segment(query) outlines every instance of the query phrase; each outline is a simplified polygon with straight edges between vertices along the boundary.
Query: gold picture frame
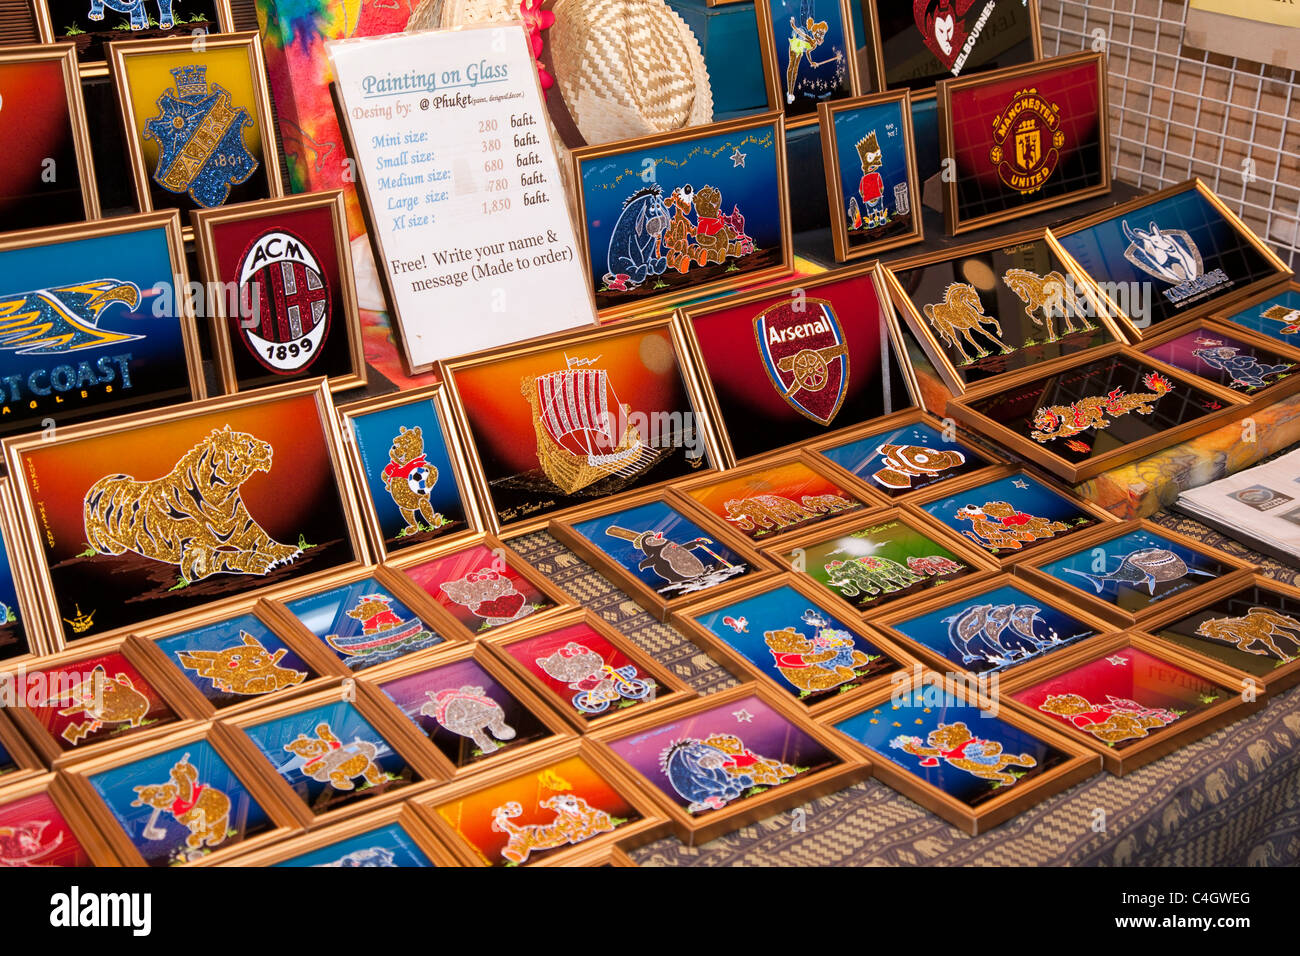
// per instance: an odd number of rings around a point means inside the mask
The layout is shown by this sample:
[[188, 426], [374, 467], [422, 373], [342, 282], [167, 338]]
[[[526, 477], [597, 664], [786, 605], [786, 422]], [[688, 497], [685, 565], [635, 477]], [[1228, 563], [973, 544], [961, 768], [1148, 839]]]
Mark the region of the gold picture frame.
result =
[[[0, 795], [4, 794], [14, 783], [47, 773], [47, 763], [42, 760], [28, 743], [11, 718], [0, 709], [0, 752], [6, 753], [14, 768], [0, 775]], [[11, 686], [15, 695], [23, 694], [26, 688], [15, 684], [15, 675], [5, 672], [0, 672], [0, 691], [7, 684]], [[13, 707], [14, 712], [26, 708], [20, 707]]]
[[[754, 0], [769, 110], [781, 110], [787, 131], [818, 123], [820, 103], [811, 112], [795, 117], [785, 116], [787, 96], [783, 96], [784, 84], [780, 71], [780, 60], [777, 48], [777, 32], [771, 8], [772, 0]], [[847, 98], [834, 102], [844, 102], [866, 91], [859, 73], [853, 11], [849, 0], [831, 0], [839, 13], [845, 47], [843, 57], [846, 69], [849, 94]], [[811, 50], [801, 56], [807, 55], [811, 60]]]
[[[146, 117], [138, 116], [130, 73], [133, 60], [144, 57], [171, 56], [178, 67], [186, 59], [202, 65], [202, 58], [229, 50], [243, 50], [246, 55], [251, 101], [246, 108], [252, 112], [256, 132], [260, 140], [260, 152], [255, 158], [260, 168], [260, 179], [265, 183], [266, 195], [257, 198], [280, 198], [284, 193], [277, 146], [277, 128], [274, 122], [259, 34], [254, 31], [202, 37], [201, 45], [189, 36], [153, 40], [119, 41], [109, 44], [108, 61], [117, 100], [137, 204], [142, 212], [152, 211], [155, 207], [141, 134]], [[193, 241], [193, 226], [184, 226], [185, 242]], [[259, 173], [256, 168], [244, 181]]]
[[[351, 366], [347, 373], [326, 377], [332, 394], [365, 386], [368, 379], [348, 232], [344, 194], [341, 189], [318, 193], [307, 193], [191, 211], [190, 216], [195, 242], [195, 253], [214, 311], [209, 317], [214, 363], [225, 394], [234, 394], [242, 390], [237, 369], [230, 322], [246, 322], [247, 316], [229, 315], [227, 296], [219, 292], [226, 287], [222, 271], [222, 257], [216, 236], [216, 231], [230, 224], [257, 219], [269, 226], [276, 215], [291, 215], [327, 210], [331, 219], [334, 242], [333, 251], [341, 295], [330, 319], [334, 322], [329, 334], [332, 339], [342, 332], [346, 337]], [[296, 373], [280, 377], [282, 381], [315, 376]], [[235, 309], [242, 308], [242, 296]], [[329, 343], [321, 342], [322, 350]]]
[[12, 785], [0, 784], [0, 816], [9, 804], [34, 797], [45, 796], [64, 819], [70, 832], [89, 859], [91, 866], [98, 868], [114, 868], [126, 865], [114, 850], [112, 843], [101, 830], [98, 820], [82, 806], [81, 801], [64, 773], [42, 773], [14, 781]]
[[23, 532], [18, 515], [12, 483], [8, 477], [0, 477], [0, 554], [7, 560], [17, 599], [17, 616], [23, 627], [27, 651], [0, 658], [0, 673], [12, 666], [29, 663], [32, 659], [55, 652], [55, 648], [50, 641], [44, 617], [40, 612], [34, 577], [34, 561], [31, 542]]

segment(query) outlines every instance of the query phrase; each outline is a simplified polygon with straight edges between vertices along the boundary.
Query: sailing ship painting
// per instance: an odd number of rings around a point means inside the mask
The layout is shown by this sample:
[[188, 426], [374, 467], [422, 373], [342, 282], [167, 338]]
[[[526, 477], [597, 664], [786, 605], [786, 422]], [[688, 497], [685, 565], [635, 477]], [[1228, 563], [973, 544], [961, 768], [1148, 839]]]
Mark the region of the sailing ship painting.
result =
[[521, 391], [530, 404], [537, 445], [537, 458], [545, 477], [565, 495], [573, 495], [602, 481], [601, 487], [590, 492], [613, 493], [635, 480], [667, 454], [671, 449], [650, 446], [630, 418], [630, 406], [619, 402], [605, 369], [592, 367], [599, 359], [565, 357], [565, 369], [521, 379]]

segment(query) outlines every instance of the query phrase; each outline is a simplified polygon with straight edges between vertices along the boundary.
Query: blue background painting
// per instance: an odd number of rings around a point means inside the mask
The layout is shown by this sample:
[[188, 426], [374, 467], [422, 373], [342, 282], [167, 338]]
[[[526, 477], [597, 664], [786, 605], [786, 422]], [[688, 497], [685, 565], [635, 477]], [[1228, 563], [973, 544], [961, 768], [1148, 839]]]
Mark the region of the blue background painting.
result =
[[399, 824], [393, 823], [331, 843], [323, 847], [277, 863], [276, 867], [382, 866], [401, 867], [431, 867], [435, 866]]
[[[140, 301], [132, 311], [125, 302], [108, 304], [99, 314], [98, 328], [144, 338], [106, 343], [78, 350], [20, 355], [14, 348], [0, 347], [0, 394], [6, 414], [0, 415], [0, 433], [11, 434], [47, 417], [63, 423], [190, 399], [190, 390], [180, 321], [175, 317], [174, 276], [165, 229], [157, 227], [0, 252], [0, 302], [36, 291], [102, 279], [133, 283], [140, 291]], [[155, 287], [166, 286], [172, 304], [161, 317], [154, 315]], [[128, 369], [129, 386], [123, 381], [122, 364]], [[48, 396], [36, 393], [50, 388]]]
[[1002, 771], [1017, 774], [1040, 773], [1065, 759], [1067, 755], [1022, 730], [968, 704], [951, 701], [936, 707], [927, 705], [924, 690], [895, 701], [888, 701], [834, 724], [835, 728], [871, 750], [873, 757], [887, 760], [952, 797], [974, 807], [988, 799], [1013, 790], [1016, 785], [982, 779], [937, 757], [934, 766], [922, 766], [923, 758], [889, 744], [898, 737], [919, 737], [923, 746], [928, 746], [928, 735], [941, 724], [963, 723], [973, 737], [1002, 745], [1002, 753], [1019, 757], [1024, 754], [1037, 763], [1034, 767], [1006, 766]]
[[[763, 638], [766, 631], [777, 631], [791, 627], [810, 640], [822, 626], [842, 632], [853, 640], [853, 648], [871, 657], [882, 657], [881, 661], [873, 661], [873, 676], [898, 668], [898, 664], [884, 656], [884, 652], [857, 634], [848, 629], [844, 622], [793, 588], [783, 585], [769, 591], [730, 604], [715, 611], [694, 615], [695, 620], [786, 691], [812, 703], [828, 694], [838, 693], [839, 687], [806, 695], [783, 675], [776, 665], [776, 659]], [[745, 619], [747, 628], [743, 634], [723, 622], [728, 617], [736, 620]], [[804, 621], [803, 616], [810, 611], [818, 615], [827, 623], [815, 626]]]
[[[0, 601], [5, 607], [0, 609], [0, 660], [25, 654], [29, 652], [28, 640], [24, 625], [21, 619], [14, 580], [6, 543], [0, 540]], [[8, 614], [3, 613], [8, 608]]]
[[152, 840], [143, 835], [155, 811], [149, 806], [131, 807], [137, 796], [135, 786], [166, 785], [171, 781], [170, 770], [186, 755], [198, 772], [198, 784], [223, 792], [230, 800], [230, 829], [238, 833], [229, 837], [215, 849], [222, 850], [273, 826], [266, 813], [248, 793], [238, 778], [206, 740], [199, 740], [160, 754], [90, 776], [89, 781], [133, 843], [150, 866], [166, 866], [185, 861], [186, 839], [190, 834], [188, 827], [178, 823], [170, 813], [159, 813], [154, 825], [166, 831], [166, 839]]
[[[1005, 585], [994, 589], [973, 595], [956, 604], [947, 605], [929, 613], [892, 624], [892, 628], [921, 645], [941, 655], [958, 667], [973, 673], [992, 672], [1030, 660], [1077, 640], [1097, 633], [1092, 628], [1013, 585]], [[1006, 652], [1007, 661], [999, 661], [971, 646], [974, 659], [966, 661], [963, 653], [953, 643], [951, 625], [967, 610], [985, 605], [994, 606], [1010, 605], [1038, 607], [1037, 620], [1034, 625], [1034, 634], [1042, 640], [1051, 642], [1049, 646], [1031, 653], [1026, 650]], [[1009, 627], [1005, 635], [1015, 637]]]
[[[647, 556], [633, 546], [633, 542], [606, 534], [606, 530], [615, 526], [634, 532], [658, 531], [670, 542], [682, 545], [697, 538], [704, 538], [713, 542], [705, 545], [713, 554], [697, 548], [691, 552], [706, 565], [719, 566], [715, 555], [732, 566], [742, 566], [752, 570], [744, 558], [710, 537], [706, 531], [663, 502], [653, 502], [573, 524], [574, 529], [599, 550], [643, 583], [660, 593], [667, 593], [668, 582], [651, 568], [639, 570], [638, 566]], [[731, 579], [742, 577], [743, 573], [732, 573]]]
[[[852, 96], [849, 60], [855, 56], [853, 45], [847, 41], [839, 0], [758, 0], [767, 3], [771, 16], [777, 75], [777, 85], [781, 98], [776, 107], [785, 110], [787, 117], [815, 112], [817, 103]], [[810, 51], [811, 60], [822, 65], [813, 68], [804, 56], [798, 68], [794, 91], [794, 103], [789, 100], [790, 89], [787, 82], [793, 32], [790, 21], [794, 20], [803, 36], [812, 35], [806, 22], [810, 16], [815, 23], [827, 25], [823, 41]]]
[[[869, 483], [873, 488], [894, 498], [989, 465], [989, 460], [960, 442], [945, 440], [941, 433], [923, 421], [898, 428], [872, 434], [834, 447], [822, 449], [817, 453]], [[915, 445], [941, 450], [961, 453], [966, 459], [964, 464], [945, 471], [934, 477], [913, 475], [911, 488], [901, 489], [887, 487], [872, 479], [872, 474], [885, 466], [877, 450], [883, 444]]]
[[363, 655], [349, 655], [328, 644], [327, 636], [352, 637], [363, 634], [362, 622], [347, 615], [347, 611], [355, 608], [364, 595], [379, 595], [390, 599], [389, 608], [404, 621], [414, 620], [416, 615], [383, 586], [373, 579], [365, 579], [292, 601], [286, 602], [286, 607], [315, 635], [352, 670], [360, 670], [441, 643], [444, 639], [425, 621], [426, 638], [394, 648]]
[[[1162, 536], [1138, 530], [1092, 546], [1061, 559], [1044, 564], [1040, 569], [1054, 578], [1080, 590], [1089, 596], [1131, 611], [1140, 610], [1201, 585], [1211, 583], [1233, 569], [1217, 560], [1170, 541]], [[1126, 556], [1145, 549], [1161, 549], [1171, 552], [1185, 563], [1189, 572], [1171, 580], [1154, 582], [1154, 595], [1149, 589], [1145, 578], [1138, 581], [1099, 580], [1120, 570]], [[1122, 573], [1129, 574], [1132, 565]]]
[[[356, 416], [351, 419], [356, 444], [364, 469], [367, 492], [374, 506], [386, 546], [410, 543], [465, 529], [464, 491], [459, 485], [448, 453], [444, 431], [432, 401], [426, 400]], [[440, 527], [435, 534], [422, 534], [399, 539], [396, 535], [407, 525], [382, 479], [383, 468], [390, 462], [389, 450], [402, 425], [407, 428], [420, 427], [426, 461], [438, 471], [437, 480], [430, 490], [430, 500], [435, 512], [444, 516], [450, 523]]]
[[[1231, 316], [1230, 321], [1241, 326], [1255, 331], [1296, 348], [1300, 348], [1300, 328], [1289, 333], [1282, 330], [1293, 325], [1300, 326], [1300, 291], [1292, 289], [1288, 290], [1257, 303]], [[1295, 316], [1288, 315], [1281, 319], [1272, 319], [1264, 317], [1263, 313], [1278, 305], [1286, 310], [1296, 312]]]
[[[398, 754], [352, 703], [340, 701], [243, 728], [245, 732], [276, 771], [316, 814], [367, 797], [371, 797], [411, 781], [414, 775], [405, 758]], [[343, 749], [357, 741], [375, 745], [377, 753], [373, 760], [381, 770], [398, 778], [385, 784], [369, 783], [360, 775], [351, 778], [353, 790], [338, 789], [328, 781], [317, 781], [302, 770], [309, 759], [284, 749], [301, 735], [316, 739], [318, 725], [327, 724]]]
[[[1095, 524], [1099, 520], [1023, 471], [921, 506], [928, 513], [959, 534], [988, 551], [1001, 555], [1015, 553], [1058, 540], [1071, 531]], [[1006, 502], [1021, 513], [1063, 523], [1069, 526], [1068, 532], [1055, 531], [1052, 536], [1030, 541], [1020, 541], [1021, 549], [1007, 546], [993, 547], [981, 537], [974, 535], [972, 521], [957, 518], [956, 513], [965, 506], [971, 505], [982, 508], [988, 502]], [[1016, 482], [1026, 484], [1025, 488], [1018, 488]]]
[[[1277, 274], [1271, 263], [1240, 234], [1229, 223], [1210, 202], [1194, 189], [1189, 189], [1070, 235], [1058, 237], [1061, 244], [1083, 269], [1100, 282], [1151, 283], [1151, 325], [1176, 317], [1192, 308], [1260, 279]], [[1205, 274], [1221, 268], [1232, 282], [1215, 287], [1207, 297], [1192, 296], [1175, 305], [1162, 293], [1172, 285], [1153, 277], [1123, 258], [1130, 241], [1124, 236], [1122, 224], [1127, 221], [1131, 230], [1148, 229], [1153, 221], [1163, 230], [1185, 230], [1190, 236], [1201, 254]]]
[[155, 642], [184, 676], [216, 707], [222, 707], [258, 696], [224, 692], [218, 689], [209, 677], [202, 676], [195, 670], [186, 667], [179, 661], [179, 652], [216, 651], [243, 645], [241, 631], [258, 640], [271, 655], [282, 649], [287, 652], [277, 666], [308, 675], [297, 686], [319, 676], [257, 617], [249, 613], [160, 639]]
[[[893, 218], [899, 214], [895, 193], [895, 185], [908, 183], [907, 145], [902, 119], [902, 102], [889, 102], [853, 109], [844, 109], [834, 114], [835, 141], [840, 178], [840, 200], [837, 214], [845, 218], [850, 198], [855, 200], [864, 217], [868, 209], [859, 191], [859, 184], [864, 174], [860, 157], [856, 147], [858, 141], [874, 131], [881, 151], [882, 166], [875, 171], [883, 180], [882, 208]], [[909, 209], [909, 213], [915, 214], [917, 210]], [[850, 242], [855, 237], [850, 231]]]

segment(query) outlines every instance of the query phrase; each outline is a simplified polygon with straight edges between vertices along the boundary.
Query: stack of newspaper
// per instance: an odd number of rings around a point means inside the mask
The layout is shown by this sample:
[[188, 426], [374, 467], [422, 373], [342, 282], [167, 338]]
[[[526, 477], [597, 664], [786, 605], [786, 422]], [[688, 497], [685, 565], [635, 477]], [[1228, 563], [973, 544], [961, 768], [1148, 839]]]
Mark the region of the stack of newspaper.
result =
[[1294, 451], [1281, 457], [1204, 486], [1180, 493], [1174, 507], [1218, 531], [1255, 549], [1289, 563], [1300, 560], [1300, 451]]

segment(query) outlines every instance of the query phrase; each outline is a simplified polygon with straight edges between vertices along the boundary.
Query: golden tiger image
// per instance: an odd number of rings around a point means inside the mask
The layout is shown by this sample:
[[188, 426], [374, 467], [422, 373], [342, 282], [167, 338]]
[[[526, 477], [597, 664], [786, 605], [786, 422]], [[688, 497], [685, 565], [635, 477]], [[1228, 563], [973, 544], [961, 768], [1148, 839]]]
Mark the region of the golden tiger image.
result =
[[120, 555], [128, 551], [159, 562], [178, 566], [183, 585], [219, 573], [264, 575], [276, 567], [291, 562], [303, 552], [301, 548], [275, 542], [250, 514], [240, 496], [242, 484], [258, 472], [270, 472], [273, 447], [249, 434], [232, 431], [229, 426], [213, 432], [184, 454], [165, 477], [143, 482], [123, 473], [98, 479], [85, 494], [83, 516], [87, 542], [99, 554]]

